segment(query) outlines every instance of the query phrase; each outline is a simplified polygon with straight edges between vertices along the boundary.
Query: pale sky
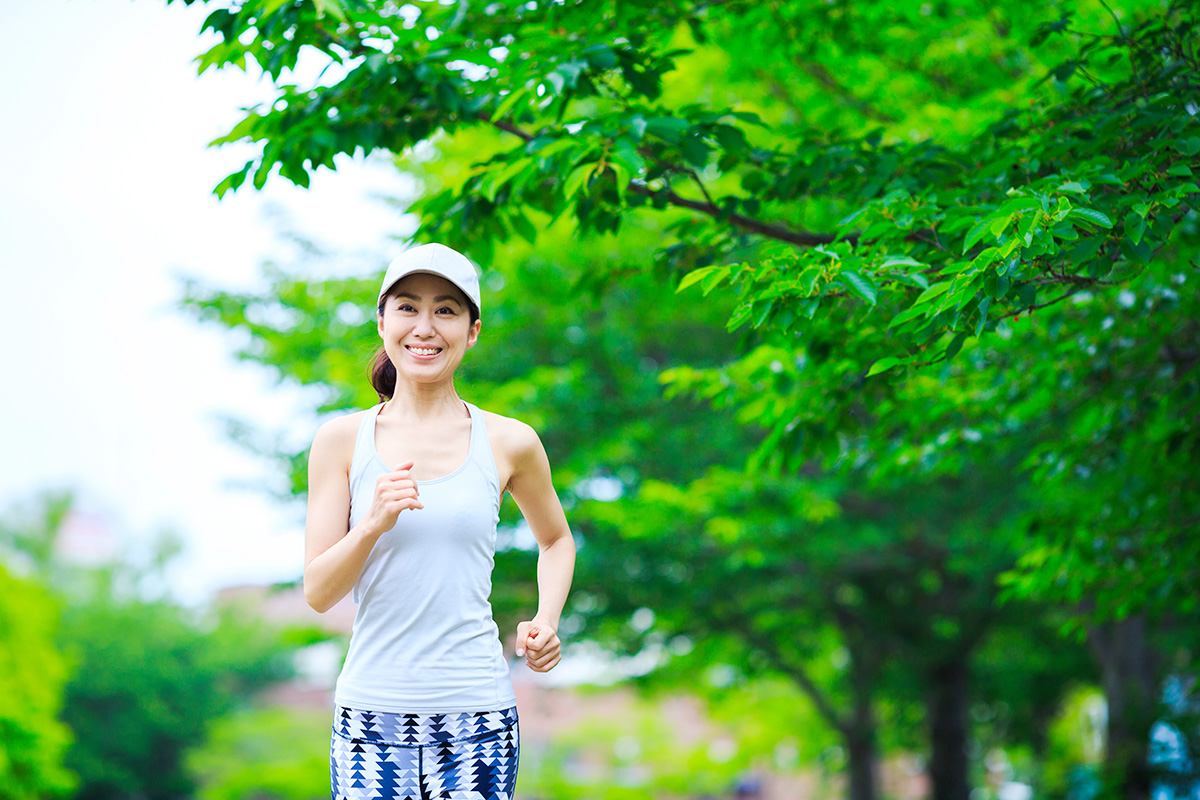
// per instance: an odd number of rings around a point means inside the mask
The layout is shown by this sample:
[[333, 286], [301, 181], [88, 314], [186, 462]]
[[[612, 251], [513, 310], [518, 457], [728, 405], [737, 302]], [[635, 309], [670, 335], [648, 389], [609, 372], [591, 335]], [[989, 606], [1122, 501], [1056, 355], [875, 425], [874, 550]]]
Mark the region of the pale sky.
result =
[[281, 507], [263, 493], [238, 487], [279, 481], [273, 468], [227, 441], [219, 417], [232, 414], [299, 442], [312, 438], [313, 420], [297, 390], [277, 387], [266, 370], [234, 361], [234, 338], [177, 310], [183, 274], [223, 288], [256, 287], [261, 262], [270, 258], [288, 264], [269, 206], [284, 208], [286, 224], [338, 254], [329, 265], [306, 265], [327, 275], [380, 271], [399, 246], [388, 238], [413, 228], [374, 197], [406, 192], [404, 178], [384, 161], [343, 161], [336, 173], [321, 171], [306, 192], [275, 178], [263, 193], [244, 190], [219, 202], [210, 190], [249, 158], [247, 149], [205, 147], [239, 120], [238, 108], [266, 97], [267, 85], [239, 72], [197, 75], [192, 61], [206, 46], [197, 33], [208, 10], [152, 0], [43, 0], [7, 4], [4, 18], [10, 35], [0, 53], [5, 123], [0, 128], [0, 152], [4, 157], [0, 219], [0, 514], [27, 505], [41, 489], [75, 489], [83, 509], [119, 533], [125, 546], [138, 547], [159, 528], [171, 527], [185, 536], [189, 549], [175, 573], [178, 596], [196, 602], [223, 585], [294, 578], [302, 571], [302, 507]]

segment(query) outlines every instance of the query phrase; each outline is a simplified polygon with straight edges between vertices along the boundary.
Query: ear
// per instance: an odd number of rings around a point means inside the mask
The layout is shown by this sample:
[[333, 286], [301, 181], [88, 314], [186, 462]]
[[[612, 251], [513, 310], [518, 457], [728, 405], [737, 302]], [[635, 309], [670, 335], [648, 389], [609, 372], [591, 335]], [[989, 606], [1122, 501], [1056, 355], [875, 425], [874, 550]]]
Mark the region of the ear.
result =
[[476, 344], [481, 328], [481, 320], [477, 319], [472, 325], [468, 333], [468, 337], [466, 349], [471, 349]]
[[383, 315], [377, 311], [377, 329], [379, 337], [383, 340]]

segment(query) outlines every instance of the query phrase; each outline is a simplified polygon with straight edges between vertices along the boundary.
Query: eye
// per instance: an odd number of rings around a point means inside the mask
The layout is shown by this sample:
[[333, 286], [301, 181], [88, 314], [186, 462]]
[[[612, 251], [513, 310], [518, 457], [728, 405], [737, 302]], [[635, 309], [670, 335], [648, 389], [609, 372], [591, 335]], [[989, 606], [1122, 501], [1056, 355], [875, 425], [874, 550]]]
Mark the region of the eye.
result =
[[452, 307], [444, 306], [438, 309], [436, 313], [446, 315], [455, 315], [457, 312]]
[[406, 302], [401, 302], [397, 307], [398, 310], [406, 312], [414, 311], [415, 310], [411, 304]]

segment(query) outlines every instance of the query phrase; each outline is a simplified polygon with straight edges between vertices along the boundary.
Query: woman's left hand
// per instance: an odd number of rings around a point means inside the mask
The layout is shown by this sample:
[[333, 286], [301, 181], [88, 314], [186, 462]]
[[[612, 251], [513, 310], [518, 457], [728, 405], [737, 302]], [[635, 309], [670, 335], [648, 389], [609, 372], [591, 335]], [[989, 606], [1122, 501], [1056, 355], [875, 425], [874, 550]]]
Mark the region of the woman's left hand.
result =
[[554, 628], [544, 622], [536, 620], [520, 622], [517, 627], [516, 652], [517, 657], [524, 655], [528, 666], [535, 671], [547, 672], [561, 660], [561, 644]]

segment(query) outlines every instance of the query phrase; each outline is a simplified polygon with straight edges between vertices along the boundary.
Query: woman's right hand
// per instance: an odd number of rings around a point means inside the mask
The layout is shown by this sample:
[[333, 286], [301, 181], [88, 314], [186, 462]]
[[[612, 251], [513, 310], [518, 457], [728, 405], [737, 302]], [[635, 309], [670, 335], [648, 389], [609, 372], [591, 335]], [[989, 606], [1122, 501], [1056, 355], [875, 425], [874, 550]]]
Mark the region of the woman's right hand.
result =
[[392, 471], [380, 476], [377, 480], [371, 506], [363, 522], [365, 529], [377, 535], [381, 535], [395, 527], [400, 512], [424, 508], [418, 497], [417, 483], [411, 476], [410, 471], [415, 462], [409, 461], [402, 464]]

